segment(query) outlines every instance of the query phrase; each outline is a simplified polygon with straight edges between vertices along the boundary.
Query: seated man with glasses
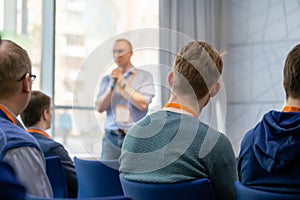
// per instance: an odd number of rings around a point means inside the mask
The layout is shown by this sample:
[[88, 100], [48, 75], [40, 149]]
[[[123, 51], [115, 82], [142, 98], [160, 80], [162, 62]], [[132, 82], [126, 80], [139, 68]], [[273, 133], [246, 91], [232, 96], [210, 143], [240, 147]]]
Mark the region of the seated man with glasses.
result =
[[3, 160], [11, 165], [16, 174], [19, 181], [25, 186], [26, 192], [32, 195], [43, 197], [52, 197], [53, 195], [51, 186], [46, 173], [44, 156], [37, 142], [25, 129], [16, 117], [18, 115], [25, 109], [30, 99], [32, 87], [32, 83], [36, 76], [31, 74], [31, 61], [26, 51], [14, 42], [7, 40], [2, 40], [0, 35], [0, 126], [2, 130], [0, 133], [0, 160]]
[[[29, 74], [29, 76], [32, 82], [36, 79], [36, 75]], [[18, 81], [22, 81], [24, 78], [25, 80], [25, 78], [28, 73], [27, 72], [19, 79], [18, 80]]]

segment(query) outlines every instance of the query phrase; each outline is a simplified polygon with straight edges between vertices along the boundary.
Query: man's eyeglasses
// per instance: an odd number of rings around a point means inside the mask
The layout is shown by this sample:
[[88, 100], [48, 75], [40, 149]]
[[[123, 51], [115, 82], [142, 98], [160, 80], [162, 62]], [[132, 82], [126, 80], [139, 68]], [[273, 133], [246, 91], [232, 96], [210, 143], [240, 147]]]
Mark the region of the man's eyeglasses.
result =
[[113, 50], [113, 54], [121, 54], [130, 52], [132, 50], [122, 49], [116, 49], [118, 50]]
[[[32, 82], [36, 79], [36, 75], [34, 75], [30, 73], [29, 72], [29, 77], [30, 77]], [[28, 72], [26, 73], [21, 77], [17, 80], [18, 82], [23, 80], [26, 76]]]

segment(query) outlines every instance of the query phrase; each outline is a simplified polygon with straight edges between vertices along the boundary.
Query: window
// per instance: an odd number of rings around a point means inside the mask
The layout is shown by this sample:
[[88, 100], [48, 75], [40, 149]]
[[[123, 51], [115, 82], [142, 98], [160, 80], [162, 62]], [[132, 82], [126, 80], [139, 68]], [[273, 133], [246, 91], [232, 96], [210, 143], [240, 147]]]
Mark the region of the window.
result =
[[0, 18], [0, 30], [3, 30], [4, 34], [4, 37], [12, 40], [16, 42], [20, 45], [27, 50], [32, 62], [32, 68], [33, 74], [37, 74], [37, 78], [33, 86], [33, 90], [39, 90], [41, 82], [40, 77], [41, 71], [41, 58], [42, 46], [41, 42], [42, 32], [42, 1], [26, 0], [17, 0], [13, 1], [9, 0], [0, 0], [0, 12], [2, 16]]
[[[37, 75], [37, 79], [33, 85], [33, 90], [43, 90], [53, 98], [53, 128], [47, 131], [58, 141], [64, 144], [71, 154], [85, 154], [89, 156], [100, 157], [105, 114], [99, 114], [94, 108], [94, 101], [97, 94], [101, 78], [97, 77], [93, 85], [94, 89], [86, 88], [86, 82], [93, 73], [85, 73], [83, 66], [93, 52], [115, 36], [131, 31], [149, 27], [158, 29], [158, 0], [149, 0], [145, 1], [135, 0], [113, 0], [109, 1], [103, 0], [62, 0], [58, 1], [52, 0], [37, 1], [31, 0], [0, 0], [0, 29], [5, 33], [5, 37], [14, 40], [27, 50], [32, 61], [33, 67], [33, 73]], [[135, 37], [129, 35], [128, 39], [133, 40], [134, 54], [132, 61], [135, 66], [152, 72], [157, 83], [158, 49], [141, 48], [139, 43], [147, 41], [147, 37], [142, 31]], [[105, 48], [105, 54], [109, 61], [105, 69], [101, 72], [101, 76], [110, 73], [111, 69], [115, 67], [112, 57], [112, 45]], [[84, 104], [78, 103], [78, 90], [83, 96], [92, 95], [90, 101]], [[50, 15], [55, 15], [55, 39], [48, 33], [52, 24]], [[152, 35], [154, 46], [158, 47], [158, 32]], [[48, 6], [53, 3], [56, 7], [53, 11]], [[55, 49], [52, 49], [52, 38], [55, 42]], [[85, 78], [81, 79], [81, 74], [85, 74]], [[105, 57], [96, 58], [100, 61]], [[54, 59], [50, 55], [54, 52]], [[52, 81], [52, 73], [55, 73]]]
[[[97, 73], [85, 71], [84, 65], [98, 47], [103, 48], [103, 56], [97, 56], [95, 63], [101, 65], [103, 59], [109, 59], [107, 66], [98, 66], [106, 68], [99, 74], [103, 75], [109, 73], [114, 66], [112, 55], [112, 46], [103, 47], [108, 41], [113, 40], [114, 36], [121, 35], [126, 32], [147, 27], [158, 28], [158, 0], [149, 0], [145, 1], [133, 0], [113, 0], [109, 1], [103, 0], [61, 0], [56, 2], [55, 53], [55, 67], [54, 102], [55, 118], [54, 129], [55, 139], [63, 143], [71, 154], [86, 154], [86, 156], [94, 156], [99, 158], [101, 150], [105, 114], [99, 114], [94, 108], [94, 99], [98, 93], [97, 89], [100, 83], [101, 77], [93, 77]], [[158, 56], [158, 51], [138, 48], [134, 51], [133, 64], [153, 73], [154, 80], [156, 79], [157, 70]], [[134, 39], [133, 48], [137, 47], [139, 42], [137, 38], [141, 41], [145, 40], [145, 36], [142, 33], [139, 37], [133, 38], [128, 37], [129, 40]], [[79, 103], [81, 98], [87, 97], [91, 95], [87, 102]], [[97, 80], [88, 87], [87, 82], [94, 78]], [[158, 47], [158, 38], [156, 41]]]
[[84, 46], [84, 36], [80, 35], [73, 35], [67, 34], [65, 35], [66, 39], [66, 45], [69, 46]]

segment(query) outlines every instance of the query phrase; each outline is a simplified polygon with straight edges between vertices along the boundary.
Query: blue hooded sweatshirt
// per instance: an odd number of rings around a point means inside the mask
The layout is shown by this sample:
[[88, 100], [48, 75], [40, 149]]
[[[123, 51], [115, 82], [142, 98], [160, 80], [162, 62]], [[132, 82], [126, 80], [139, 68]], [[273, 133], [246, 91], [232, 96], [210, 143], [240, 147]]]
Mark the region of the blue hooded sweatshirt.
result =
[[262, 121], [258, 123], [256, 127], [249, 131], [245, 136], [241, 144], [240, 154], [238, 160], [238, 170], [241, 181], [243, 184], [254, 188], [268, 191], [288, 193], [300, 193], [300, 112], [286, 112], [270, 111], [264, 115]]

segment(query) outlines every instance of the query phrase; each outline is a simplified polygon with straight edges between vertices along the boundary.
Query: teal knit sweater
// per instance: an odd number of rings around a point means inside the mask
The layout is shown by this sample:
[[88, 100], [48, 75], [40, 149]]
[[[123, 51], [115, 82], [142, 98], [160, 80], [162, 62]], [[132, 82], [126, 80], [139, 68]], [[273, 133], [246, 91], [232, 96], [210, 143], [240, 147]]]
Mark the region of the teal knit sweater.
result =
[[168, 111], [158, 111], [158, 112], [148, 115], [134, 125], [128, 132], [124, 140], [120, 162], [120, 171], [126, 179], [134, 181], [147, 182], [166, 183], [183, 182], [206, 177], [211, 180], [216, 199], [227, 199], [225, 200], [235, 199], [234, 182], [237, 178], [235, 162], [235, 158], [231, 144], [225, 135], [211, 128], [197, 119], [189, 115], [181, 114]]

